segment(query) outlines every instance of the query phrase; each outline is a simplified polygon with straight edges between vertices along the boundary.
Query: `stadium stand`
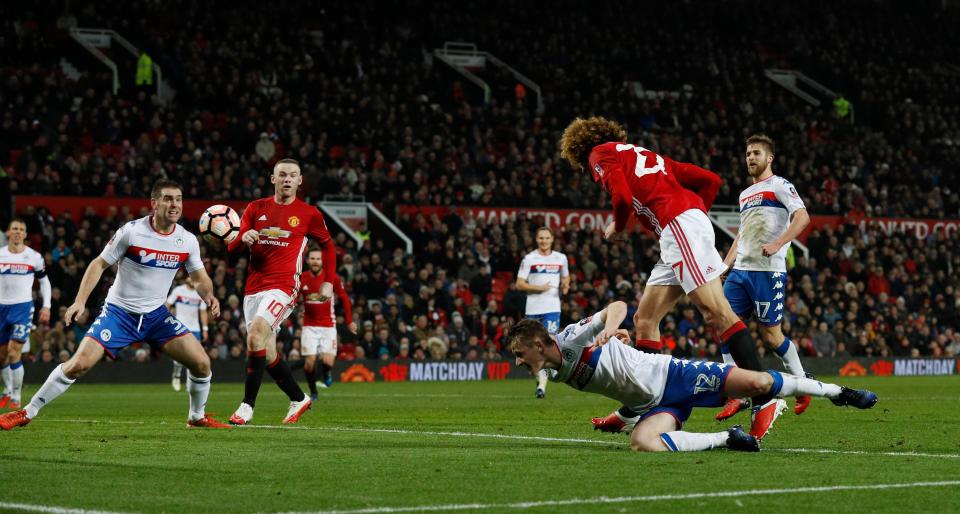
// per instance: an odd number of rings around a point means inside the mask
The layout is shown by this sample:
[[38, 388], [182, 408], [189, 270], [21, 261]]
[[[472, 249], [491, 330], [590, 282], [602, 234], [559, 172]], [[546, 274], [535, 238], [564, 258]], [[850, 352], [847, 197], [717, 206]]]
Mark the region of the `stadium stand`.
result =
[[[564, 1], [552, 7], [564, 16], [542, 16], [535, 3], [463, 2], [426, 8], [424, 2], [326, 4], [283, 1], [231, 10], [228, 3], [180, 1], [76, 6], [72, 13], [60, 2], [0, 5], [0, 105], [0, 162], [15, 194], [142, 197], [158, 177], [182, 181], [188, 198], [249, 200], [270, 193], [265, 172], [276, 159], [292, 156], [305, 162], [305, 195], [316, 201], [325, 194], [352, 193], [378, 203], [416, 243], [412, 257], [390, 250], [378, 239], [357, 250], [341, 242], [341, 274], [347, 278], [361, 335], [343, 338], [341, 358], [499, 358], [503, 333], [522, 313], [522, 297], [511, 285], [521, 256], [531, 248], [538, 219], [493, 223], [456, 214], [444, 219], [396, 214], [396, 205], [479, 205], [562, 208], [607, 208], [608, 201], [595, 185], [559, 160], [558, 133], [573, 116], [596, 113], [624, 120], [633, 139], [674, 158], [702, 164], [725, 177], [718, 203], [732, 204], [748, 182], [741, 163], [743, 136], [765, 130], [778, 140], [777, 171], [795, 183], [812, 214], [844, 215], [851, 223], [817, 229], [809, 235], [810, 260], [798, 258], [788, 286], [788, 330], [807, 355], [956, 355], [960, 350], [957, 234], [935, 233], [925, 238], [851, 222], [874, 217], [960, 219], [960, 90], [960, 70], [949, 60], [958, 42], [956, 9], [934, 16], [938, 3], [811, 2], [670, 4], [658, 18], [632, 17], [638, 38], [625, 45], [618, 33], [593, 26], [621, 8]], [[636, 233], [628, 243], [604, 244], [597, 232], [563, 226], [557, 239], [576, 276], [562, 309], [565, 322], [616, 297], [633, 307], [657, 255], [652, 238]], [[54, 218], [43, 207], [21, 209], [36, 248], [44, 250], [54, 285], [54, 320], [72, 299], [86, 265], [120, 224], [141, 214], [118, 207], [103, 217], [92, 211]], [[75, 25], [113, 28], [135, 41], [163, 67], [178, 94], [165, 104], [149, 90], [127, 87], [113, 95], [109, 75], [92, 64], [78, 80], [65, 74], [59, 58], [76, 50], [63, 29]], [[468, 40], [506, 60], [545, 87], [546, 112], [502, 86], [488, 105], [477, 103], [429, 52], [446, 40]], [[224, 309], [209, 352], [218, 359], [242, 358], [244, 334], [239, 318], [245, 265], [210, 252], [205, 257]], [[854, 105], [853, 116], [808, 104], [763, 76], [765, 68], [799, 68], [840, 92]], [[683, 303], [664, 322], [665, 350], [715, 357], [717, 349], [696, 312], [689, 318]], [[62, 360], [74, 350], [83, 328], [54, 325], [33, 332], [36, 360]], [[524, 32], [490, 31], [493, 20], [470, 13], [499, 6], [510, 12]], [[299, 329], [294, 319], [280, 332], [285, 356], [297, 349]], [[788, 33], [772, 32], [761, 21], [771, 14], [797, 20]], [[296, 32], [282, 29], [293, 6], [310, 13]], [[110, 282], [104, 280], [88, 305], [99, 305]], [[135, 347], [120, 358], [142, 359]], [[917, 26], [934, 18], [939, 30]], [[697, 34], [678, 42], [676, 33]]]

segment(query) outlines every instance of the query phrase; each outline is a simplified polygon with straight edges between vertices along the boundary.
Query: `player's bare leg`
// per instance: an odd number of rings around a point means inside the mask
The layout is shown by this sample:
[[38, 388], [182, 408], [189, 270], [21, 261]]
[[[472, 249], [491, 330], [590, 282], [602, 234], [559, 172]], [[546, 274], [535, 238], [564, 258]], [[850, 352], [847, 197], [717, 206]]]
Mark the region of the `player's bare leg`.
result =
[[[682, 287], [675, 285], [670, 286], [658, 285], [648, 285], [645, 289], [637, 310], [634, 315], [635, 336], [638, 341], [660, 341], [659, 323], [669, 313], [684, 294]], [[604, 417], [591, 419], [594, 429], [606, 432], [630, 432], [639, 418], [638, 414], [624, 405]]]
[[62, 394], [80, 377], [99, 362], [105, 352], [103, 348], [94, 338], [86, 337], [82, 341], [75, 354], [66, 362], [57, 366], [52, 372], [24, 409], [6, 413], [0, 417], [0, 429], [9, 430], [17, 426], [24, 426], [32, 420], [38, 414], [40, 410]]
[[631, 435], [631, 448], [635, 451], [657, 452], [662, 451], [699, 451], [725, 447], [736, 451], [760, 451], [757, 439], [744, 433], [739, 426], [724, 431], [712, 433], [700, 433], [684, 432], [679, 429], [677, 419], [668, 412], [659, 412], [648, 417], [636, 425]]
[[209, 394], [212, 373], [209, 358], [196, 338], [189, 332], [164, 344], [162, 351], [176, 361], [182, 363], [187, 369], [187, 391], [189, 398], [188, 427], [216, 428], [228, 428], [229, 426], [214, 419], [204, 412]]
[[[787, 372], [793, 375], [803, 377], [814, 378], [805, 373], [795, 344], [783, 333], [780, 324], [772, 326], [764, 327], [760, 327], [761, 337], [764, 342], [781, 360]], [[796, 396], [794, 413], [798, 415], [801, 414], [807, 409], [811, 402], [811, 396]]]
[[0, 408], [6, 408], [11, 398], [12, 378], [7, 361], [9, 343], [0, 345], [0, 377], [2, 377], [3, 385], [3, 393], [1, 398], [0, 396]]

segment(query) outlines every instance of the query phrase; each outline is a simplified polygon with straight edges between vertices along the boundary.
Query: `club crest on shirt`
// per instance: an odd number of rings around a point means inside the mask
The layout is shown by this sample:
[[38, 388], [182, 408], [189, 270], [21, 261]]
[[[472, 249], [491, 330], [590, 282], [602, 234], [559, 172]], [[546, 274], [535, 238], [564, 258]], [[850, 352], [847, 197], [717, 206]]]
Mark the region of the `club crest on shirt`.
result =
[[291, 217], [287, 219], [288, 223], [291, 227], [297, 227], [300, 223], [300, 219], [296, 216], [291, 216]]
[[598, 176], [603, 177], [603, 170], [599, 163], [595, 163], [594, 166], [594, 170], [597, 174]]

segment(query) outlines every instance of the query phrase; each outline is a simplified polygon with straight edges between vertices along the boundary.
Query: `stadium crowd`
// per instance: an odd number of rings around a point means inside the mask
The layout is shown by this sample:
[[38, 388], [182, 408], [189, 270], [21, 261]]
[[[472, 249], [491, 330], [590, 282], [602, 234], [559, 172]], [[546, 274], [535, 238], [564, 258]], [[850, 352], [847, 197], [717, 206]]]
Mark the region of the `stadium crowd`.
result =
[[[633, 140], [679, 160], [705, 165], [726, 179], [716, 203], [732, 204], [749, 179], [742, 166], [742, 136], [762, 129], [778, 141], [777, 172], [794, 182], [812, 214], [960, 219], [960, 175], [948, 173], [960, 164], [960, 85], [944, 56], [958, 45], [957, 10], [936, 13], [938, 3], [915, 6], [780, 2], [773, 4], [664, 5], [660, 16], [630, 18], [644, 37], [625, 46], [615, 31], [582, 29], [616, 18], [619, 7], [560, 2], [565, 16], [543, 17], [534, 3], [509, 3], [517, 29], [489, 31], [490, 19], [469, 14], [490, 4], [473, 1], [425, 8], [421, 2], [328, 4], [284, 1], [233, 10], [221, 2], [179, 1], [87, 6], [70, 13], [61, 2], [0, 6], [0, 53], [8, 56], [0, 71], [0, 163], [15, 193], [142, 198], [156, 179], [166, 176], [184, 183], [186, 198], [251, 199], [270, 194], [266, 170], [281, 156], [304, 161], [305, 195], [317, 201], [325, 194], [362, 195], [394, 216], [396, 205], [490, 205], [565, 208], [607, 208], [609, 199], [582, 174], [573, 172], [558, 156], [558, 133], [573, 116], [596, 112], [624, 121]], [[391, 250], [376, 237], [360, 249], [340, 235], [340, 271], [354, 300], [358, 337], [342, 329], [341, 358], [503, 358], [502, 333], [523, 313], [523, 295], [510, 286], [522, 255], [532, 248], [537, 219], [494, 224], [454, 214], [445, 218], [397, 217], [397, 222], [416, 243], [414, 256]], [[788, 285], [787, 330], [806, 355], [955, 355], [960, 352], [957, 235], [936, 234], [927, 239], [848, 225], [811, 234], [809, 261], [798, 256]], [[57, 310], [71, 302], [85, 267], [122, 221], [141, 215], [118, 208], [102, 217], [90, 210], [75, 221], [30, 208], [20, 212], [47, 258], [55, 288], [52, 328], [33, 332], [37, 360], [62, 360], [69, 356], [86, 327], [63, 328]], [[558, 234], [558, 249], [569, 255], [575, 279], [562, 307], [565, 322], [618, 297], [635, 309], [647, 272], [658, 258], [652, 238], [636, 233], [628, 243], [606, 244], [598, 233], [565, 226]], [[112, 26], [153, 55], [178, 94], [166, 105], [147, 88], [125, 87], [113, 95], [109, 75], [92, 69], [77, 81], [61, 73], [58, 64], [65, 26]], [[546, 112], [538, 113], [529, 94], [499, 87], [489, 105], [472, 101], [456, 77], [428, 53], [445, 40], [472, 40], [540, 83], [545, 93]], [[242, 358], [244, 336], [240, 310], [245, 265], [207, 247], [207, 265], [224, 308], [208, 346], [213, 358]], [[831, 107], [813, 108], [762, 76], [767, 67], [795, 67], [846, 95], [856, 109], [842, 117]], [[716, 358], [718, 351], [697, 310], [683, 302], [663, 325], [666, 351]], [[294, 319], [280, 333], [285, 356], [297, 358], [299, 326]], [[295, 6], [307, 30], [282, 30]], [[670, 36], [681, 29], [698, 35], [679, 44]], [[104, 281], [88, 305], [99, 305], [110, 282]], [[123, 359], [148, 358], [134, 348]], [[789, 27], [763, 20], [795, 19]]]

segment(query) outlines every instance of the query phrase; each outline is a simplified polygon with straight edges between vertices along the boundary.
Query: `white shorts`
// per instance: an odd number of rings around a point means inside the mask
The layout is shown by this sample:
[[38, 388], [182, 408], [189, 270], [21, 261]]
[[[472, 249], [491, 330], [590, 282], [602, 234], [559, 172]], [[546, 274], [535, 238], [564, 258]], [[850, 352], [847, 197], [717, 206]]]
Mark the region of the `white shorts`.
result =
[[651, 272], [646, 284], [662, 286], [680, 285], [686, 293], [690, 293], [706, 283], [722, 275], [727, 268], [715, 247], [714, 229], [706, 214], [698, 209], [693, 209], [683, 212], [662, 229], [660, 236], [660, 260]]
[[243, 304], [245, 323], [248, 330], [256, 317], [261, 317], [270, 325], [275, 333], [279, 332], [280, 325], [292, 312], [294, 305], [293, 299], [281, 290], [268, 290], [245, 296]]
[[335, 327], [324, 327], [304, 326], [302, 331], [301, 340], [301, 355], [305, 357], [310, 355], [323, 354], [337, 354], [337, 332]]

